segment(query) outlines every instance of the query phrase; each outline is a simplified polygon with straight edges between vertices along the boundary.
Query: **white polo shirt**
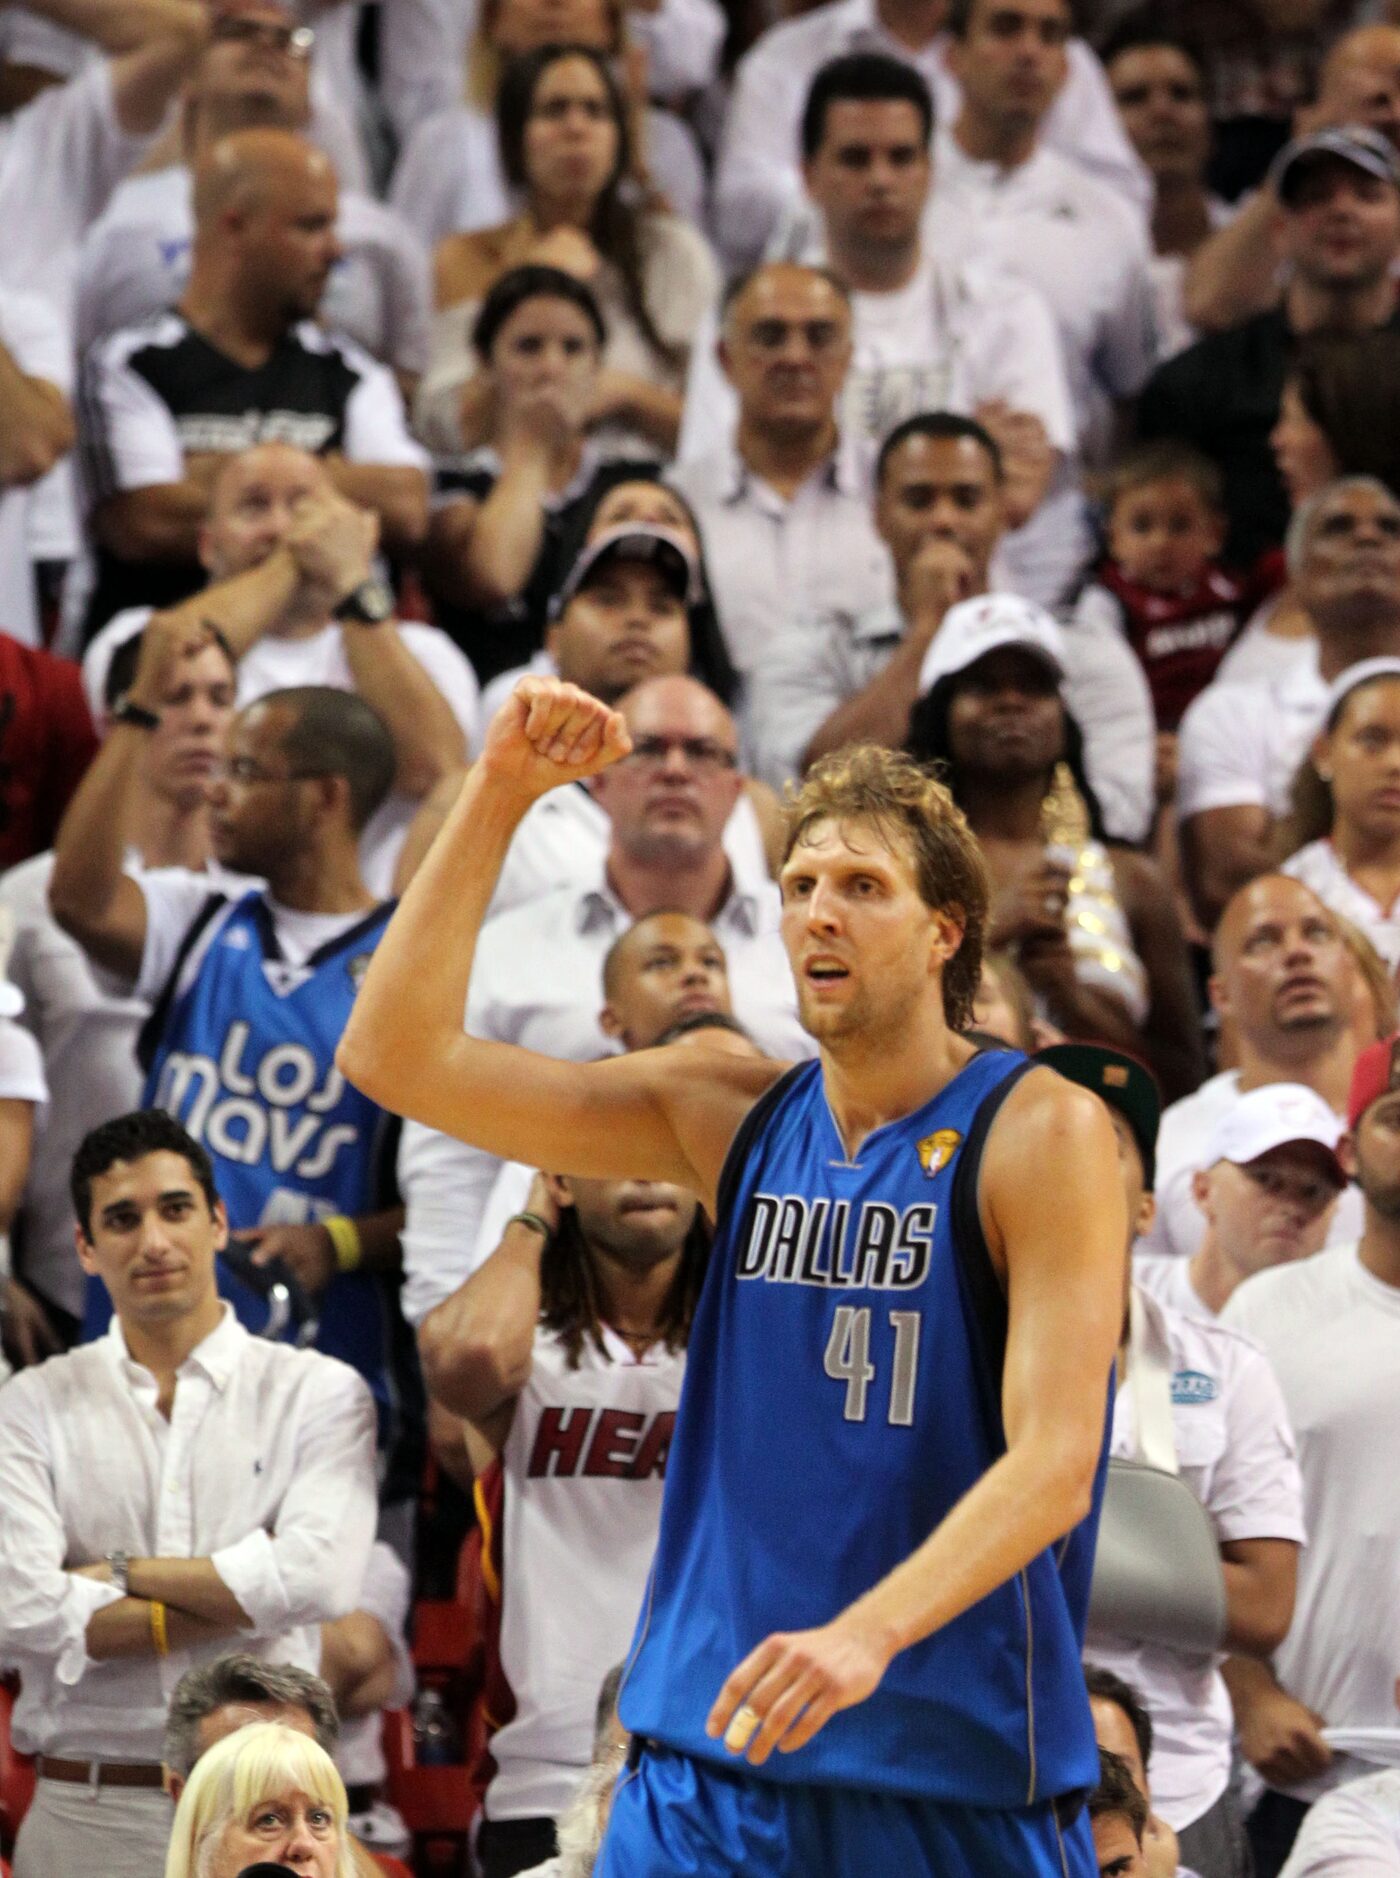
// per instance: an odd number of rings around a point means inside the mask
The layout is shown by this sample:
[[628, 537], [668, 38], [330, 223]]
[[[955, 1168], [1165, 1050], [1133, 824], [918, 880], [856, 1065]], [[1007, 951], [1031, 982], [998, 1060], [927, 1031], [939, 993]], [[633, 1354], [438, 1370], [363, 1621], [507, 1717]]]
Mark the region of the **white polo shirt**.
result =
[[[1226, 1305], [1222, 1321], [1259, 1342], [1277, 1374], [1297, 1441], [1309, 1545], [1300, 1562], [1297, 1600], [1289, 1634], [1272, 1659], [1281, 1686], [1336, 1727], [1398, 1729], [1395, 1685], [1400, 1673], [1400, 1496], [1396, 1490], [1396, 1436], [1400, 1426], [1400, 1289], [1382, 1282], [1363, 1267], [1353, 1244], [1257, 1275], [1239, 1288]], [[1340, 1753], [1326, 1774], [1286, 1791], [1307, 1802], [1365, 1771], [1365, 1763]]]
[[[186, 165], [178, 164], [128, 178], [119, 186], [99, 221], [87, 232], [79, 256], [76, 327], [79, 354], [96, 341], [119, 329], [141, 325], [179, 300], [188, 279], [193, 231], [192, 177]], [[318, 315], [329, 327], [343, 332], [378, 359], [406, 373], [420, 374], [426, 367], [431, 310], [429, 254], [416, 233], [387, 206], [355, 190], [341, 189], [336, 233], [343, 252], [330, 274]]]
[[[1302, 1491], [1292, 1434], [1281, 1391], [1266, 1358], [1248, 1338], [1219, 1325], [1181, 1316], [1152, 1299], [1144, 1300], [1164, 1334], [1171, 1359], [1172, 1426], [1180, 1476], [1207, 1511], [1219, 1543], [1268, 1538], [1304, 1543]], [[1178, 1832], [1200, 1818], [1224, 1792], [1229, 1780], [1233, 1717], [1217, 1659], [1209, 1654], [1129, 1642], [1092, 1631], [1086, 1640], [1085, 1659], [1115, 1671], [1141, 1694], [1153, 1724], [1154, 1744], [1150, 1770], [1154, 1809]], [[1140, 1459], [1131, 1385], [1117, 1389], [1110, 1450], [1115, 1457]]]
[[[1205, 1234], [1205, 1220], [1192, 1194], [1193, 1174], [1202, 1167], [1213, 1131], [1239, 1095], [1239, 1072], [1226, 1071], [1208, 1080], [1195, 1092], [1168, 1106], [1162, 1116], [1157, 1142], [1155, 1194], [1157, 1205], [1153, 1226], [1135, 1242], [1138, 1252], [1189, 1257], [1199, 1250]], [[1360, 1233], [1364, 1210], [1362, 1195], [1353, 1182], [1340, 1193], [1326, 1242], [1333, 1245], [1354, 1241]]]
[[[784, 214], [802, 200], [799, 123], [813, 77], [828, 60], [857, 51], [877, 51], [915, 65], [932, 91], [937, 123], [953, 123], [961, 107], [961, 90], [949, 66], [950, 35], [941, 32], [916, 51], [894, 37], [879, 23], [874, 0], [836, 0], [776, 24], [763, 34], [736, 67], [715, 179], [715, 224], [721, 246], [732, 265], [749, 265], [759, 258]], [[1151, 179], [1129, 143], [1100, 61], [1082, 39], [1069, 41], [1067, 78], [1042, 127], [1045, 142], [1109, 183], [1146, 212], [1152, 200]]]
[[1214, 682], [1206, 687], [1188, 708], [1180, 726], [1177, 812], [1182, 821], [1211, 809], [1259, 805], [1276, 817], [1288, 811], [1292, 782], [1325, 715], [1328, 686], [1321, 674], [1316, 643], [1312, 641], [1277, 679], [1235, 684]]
[[[333, 619], [315, 633], [294, 638], [265, 634], [248, 649], [237, 667], [237, 705], [241, 710], [272, 691], [313, 684], [349, 691], [357, 689], [344, 645], [344, 627]], [[470, 755], [480, 748], [479, 688], [470, 662], [441, 629], [412, 621], [397, 621], [394, 626], [407, 650], [422, 667], [453, 713]], [[395, 865], [420, 801], [393, 791], [365, 826], [360, 841], [361, 872], [374, 895], [383, 899], [391, 893]], [[84, 688], [95, 717], [101, 718], [108, 669], [117, 647], [144, 627], [152, 612], [149, 608], [130, 608], [114, 616], [89, 645], [82, 666]]]

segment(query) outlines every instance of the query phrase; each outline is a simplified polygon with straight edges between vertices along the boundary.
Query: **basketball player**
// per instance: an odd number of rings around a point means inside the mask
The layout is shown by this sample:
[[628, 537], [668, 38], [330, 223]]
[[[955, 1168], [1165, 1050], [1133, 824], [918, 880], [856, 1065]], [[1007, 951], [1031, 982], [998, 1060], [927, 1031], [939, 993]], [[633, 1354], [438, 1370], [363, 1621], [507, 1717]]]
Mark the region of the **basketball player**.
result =
[[460, 1024], [478, 929], [515, 827], [540, 794], [628, 757], [626, 726], [609, 708], [559, 680], [525, 679], [493, 722], [480, 759], [376, 952], [341, 1047], [340, 1065], [374, 1100], [502, 1155], [598, 1178], [649, 1177], [698, 1193], [717, 1222], [715, 1248], [692, 1330], [687, 1381], [668, 1464], [656, 1563], [623, 1690], [622, 1717], [640, 1747], [618, 1789], [598, 1878], [724, 1873], [1088, 1877], [1095, 1865], [1081, 1797], [1097, 1780], [1097, 1754], [1079, 1660], [1122, 1291], [1126, 1220], [1112, 1124], [1096, 1098], [1010, 1052], [979, 1052], [962, 1037], [978, 981], [987, 884], [979, 851], [944, 789], [899, 755], [861, 748], [819, 764], [795, 800], [782, 879], [784, 938], [819, 1059], [792, 1069], [715, 1052], [656, 1050], [578, 1066], [465, 1036]]

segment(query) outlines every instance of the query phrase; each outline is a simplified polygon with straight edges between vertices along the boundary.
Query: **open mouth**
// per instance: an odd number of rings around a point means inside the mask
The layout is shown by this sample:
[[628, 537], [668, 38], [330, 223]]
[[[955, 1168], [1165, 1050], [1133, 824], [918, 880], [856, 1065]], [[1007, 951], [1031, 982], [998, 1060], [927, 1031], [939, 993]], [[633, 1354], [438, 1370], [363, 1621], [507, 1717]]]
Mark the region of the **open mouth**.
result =
[[843, 983], [849, 978], [849, 970], [838, 961], [826, 959], [816, 959], [808, 962], [804, 967], [804, 976], [809, 983], [819, 987]]

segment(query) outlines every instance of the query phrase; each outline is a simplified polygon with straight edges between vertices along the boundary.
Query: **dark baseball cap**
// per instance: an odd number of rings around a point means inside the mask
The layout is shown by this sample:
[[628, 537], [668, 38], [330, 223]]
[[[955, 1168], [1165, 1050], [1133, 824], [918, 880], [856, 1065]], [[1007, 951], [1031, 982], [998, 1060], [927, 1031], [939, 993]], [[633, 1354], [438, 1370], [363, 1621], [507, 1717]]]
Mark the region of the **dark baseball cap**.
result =
[[628, 522], [605, 531], [584, 546], [560, 589], [554, 611], [556, 616], [583, 587], [603, 568], [617, 560], [656, 566], [677, 598], [688, 605], [694, 597], [697, 579], [696, 563], [688, 543], [674, 531], [657, 525]]
[[1387, 137], [1372, 129], [1359, 126], [1347, 126], [1321, 130], [1293, 140], [1280, 151], [1269, 172], [1269, 179], [1279, 200], [1286, 204], [1292, 203], [1302, 176], [1310, 164], [1326, 158], [1342, 161], [1400, 190], [1400, 155]]
[[1053, 1044], [1038, 1051], [1033, 1061], [1055, 1069], [1062, 1077], [1093, 1092], [1125, 1118], [1140, 1153], [1147, 1189], [1155, 1184], [1155, 1153], [1162, 1106], [1159, 1088], [1152, 1073], [1135, 1057], [1104, 1046], [1085, 1043]]

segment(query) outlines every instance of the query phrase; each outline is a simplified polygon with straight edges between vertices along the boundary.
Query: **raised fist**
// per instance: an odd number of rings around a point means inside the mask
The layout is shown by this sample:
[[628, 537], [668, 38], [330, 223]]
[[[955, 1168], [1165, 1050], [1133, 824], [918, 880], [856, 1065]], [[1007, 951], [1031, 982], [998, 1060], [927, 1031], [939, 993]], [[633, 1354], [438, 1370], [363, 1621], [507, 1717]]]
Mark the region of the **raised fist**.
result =
[[621, 715], [577, 686], [555, 678], [529, 677], [522, 679], [489, 726], [480, 762], [493, 780], [532, 799], [564, 783], [590, 776], [630, 753], [631, 739]]

